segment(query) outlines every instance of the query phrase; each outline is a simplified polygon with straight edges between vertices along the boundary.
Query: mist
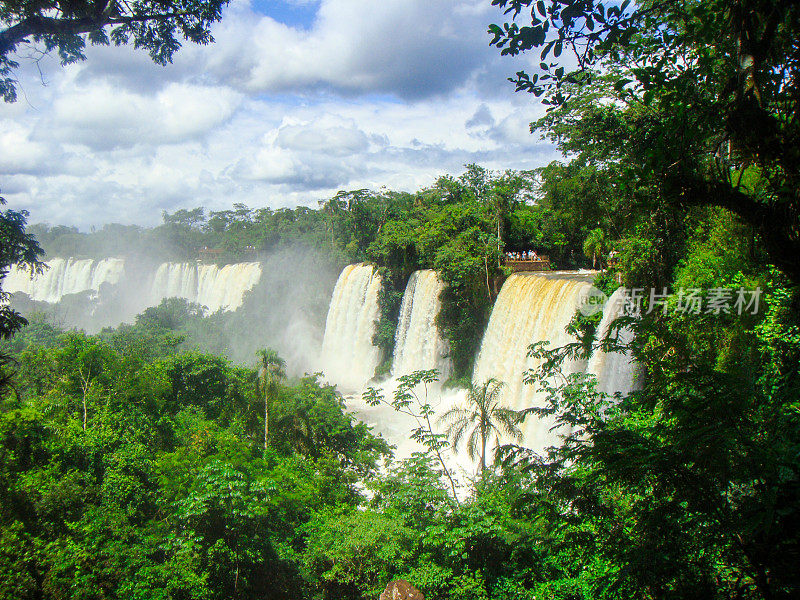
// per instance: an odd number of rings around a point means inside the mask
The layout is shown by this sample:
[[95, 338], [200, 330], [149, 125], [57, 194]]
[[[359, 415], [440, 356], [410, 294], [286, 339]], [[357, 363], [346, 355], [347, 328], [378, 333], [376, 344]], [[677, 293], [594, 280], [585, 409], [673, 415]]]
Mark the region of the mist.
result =
[[97, 288], [59, 295], [58, 290], [75, 288], [53, 280], [57, 275], [62, 279], [73, 276], [68, 271], [57, 273], [51, 270], [39, 276], [39, 289], [46, 283], [49, 302], [42, 301], [43, 294], [30, 296], [17, 290], [22, 288], [31, 293], [18, 274], [3, 284], [17, 282], [18, 289], [4, 286], [12, 295], [11, 304], [24, 315], [42, 314], [48, 322], [66, 329], [79, 329], [90, 333], [134, 323], [137, 315], [149, 307], [157, 306], [164, 298], [181, 297], [205, 307], [204, 317], [191, 322], [187, 328], [184, 348], [223, 354], [236, 363], [255, 365], [257, 349], [274, 348], [286, 362], [288, 376], [300, 376], [317, 368], [328, 306], [339, 269], [325, 253], [307, 246], [293, 245], [260, 255], [246, 263], [235, 263], [221, 267], [203, 264], [195, 260], [182, 263], [159, 263], [139, 253], [125, 257], [123, 273], [113, 283], [101, 282]]
[[228, 337], [228, 354], [232, 360], [242, 363], [254, 362], [257, 349], [267, 347], [275, 349], [286, 362], [287, 375], [297, 376], [317, 369], [329, 302], [340, 269], [321, 252], [304, 246], [291, 246], [260, 257], [262, 272], [261, 279], [255, 287], [245, 294], [242, 306], [230, 315]]

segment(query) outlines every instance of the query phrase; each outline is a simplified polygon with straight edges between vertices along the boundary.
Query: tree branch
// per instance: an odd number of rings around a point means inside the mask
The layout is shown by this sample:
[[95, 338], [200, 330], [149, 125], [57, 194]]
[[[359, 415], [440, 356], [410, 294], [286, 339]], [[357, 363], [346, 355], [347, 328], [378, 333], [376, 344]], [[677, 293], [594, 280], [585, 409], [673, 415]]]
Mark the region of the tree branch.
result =
[[681, 203], [694, 206], [710, 205], [724, 208], [734, 213], [757, 230], [764, 246], [774, 264], [782, 269], [794, 282], [800, 282], [800, 211], [794, 204], [787, 202], [762, 202], [738, 190], [723, 182], [708, 181], [682, 172], [674, 180], [674, 190]]
[[168, 13], [134, 16], [123, 16], [97, 15], [78, 18], [58, 18], [38, 16], [29, 17], [0, 32], [0, 56], [10, 53], [22, 42], [31, 36], [42, 35], [77, 35], [100, 30], [109, 25], [130, 25], [134, 23], [153, 21], [163, 21], [175, 18], [188, 16], [192, 13], [184, 12], [171, 12]]

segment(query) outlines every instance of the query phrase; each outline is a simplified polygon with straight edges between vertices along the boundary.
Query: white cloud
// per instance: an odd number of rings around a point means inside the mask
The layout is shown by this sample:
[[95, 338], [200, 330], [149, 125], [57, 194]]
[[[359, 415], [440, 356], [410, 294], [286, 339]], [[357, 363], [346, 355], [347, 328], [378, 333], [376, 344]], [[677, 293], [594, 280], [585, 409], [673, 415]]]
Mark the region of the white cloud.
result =
[[74, 88], [55, 100], [52, 115], [52, 128], [47, 133], [63, 140], [81, 143], [94, 148], [107, 149], [146, 143], [174, 143], [193, 138], [207, 132], [229, 119], [241, 100], [240, 94], [228, 88], [196, 86], [171, 82], [155, 95], [148, 96], [114, 88], [105, 81], [91, 85]]
[[176, 56], [175, 65], [165, 68], [151, 64], [144, 53], [127, 48], [94, 48], [84, 64], [46, 69], [46, 88], [34, 72], [21, 73], [29, 101], [0, 107], [0, 189], [14, 207], [31, 209], [31, 220], [90, 226], [112, 221], [151, 224], [159, 222], [161, 211], [203, 205], [212, 210], [226, 209], [236, 202], [277, 207], [316, 203], [342, 189], [386, 187], [410, 191], [431, 184], [439, 174], [460, 172], [465, 163], [476, 162], [495, 169], [525, 169], [545, 164], [555, 156], [551, 147], [528, 133], [528, 123], [543, 113], [531, 98], [514, 94], [504, 78], [516, 70], [516, 63], [500, 60], [496, 50], [487, 48], [486, 24], [495, 18], [487, 1], [444, 0], [322, 0], [315, 18], [303, 29], [290, 27], [254, 13], [245, 0], [236, 0], [215, 32], [217, 43], [207, 47], [185, 46]]
[[0, 120], [0, 174], [31, 173], [39, 172], [42, 165], [46, 164], [49, 152], [45, 144], [30, 140], [30, 132], [24, 127], [8, 119]]
[[304, 152], [319, 152], [335, 156], [346, 156], [365, 151], [369, 146], [369, 140], [364, 132], [354, 127], [321, 127], [315, 124], [307, 124], [303, 125], [290, 125], [279, 128], [274, 144], [281, 148]]
[[209, 54], [203, 66], [221, 80], [252, 92], [330, 89], [345, 93], [382, 92], [405, 98], [418, 98], [445, 93], [464, 84], [465, 80], [498, 54], [487, 47], [486, 27], [492, 11], [487, 3], [449, 0], [322, 0], [314, 25], [308, 30], [291, 28], [268, 17], [258, 18], [252, 13], [237, 8], [216, 32], [218, 51]]

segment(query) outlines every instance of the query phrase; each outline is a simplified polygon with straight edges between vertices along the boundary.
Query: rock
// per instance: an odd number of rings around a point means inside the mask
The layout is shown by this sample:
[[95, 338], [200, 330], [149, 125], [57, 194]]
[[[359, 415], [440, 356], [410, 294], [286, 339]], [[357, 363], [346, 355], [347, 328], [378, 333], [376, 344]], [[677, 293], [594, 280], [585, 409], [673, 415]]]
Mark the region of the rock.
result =
[[390, 581], [380, 598], [380, 600], [424, 600], [424, 595], [416, 588], [406, 581], [401, 579]]

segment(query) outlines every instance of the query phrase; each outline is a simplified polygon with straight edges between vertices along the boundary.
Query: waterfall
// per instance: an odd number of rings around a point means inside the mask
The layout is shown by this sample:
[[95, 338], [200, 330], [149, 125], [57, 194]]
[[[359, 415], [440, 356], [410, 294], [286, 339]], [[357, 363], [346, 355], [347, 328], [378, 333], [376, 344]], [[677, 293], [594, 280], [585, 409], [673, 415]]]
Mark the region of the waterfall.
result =
[[[618, 352], [604, 352], [598, 349], [593, 352], [587, 367], [587, 372], [596, 376], [598, 380], [598, 390], [607, 394], [614, 394], [618, 391], [624, 396], [638, 387], [637, 367], [635, 362], [629, 354]], [[622, 315], [626, 292], [625, 288], [618, 288], [606, 302], [601, 322], [598, 327], [595, 341], [599, 342], [609, 335], [613, 321]], [[633, 338], [633, 333], [630, 328], [625, 327], [618, 330], [615, 334], [617, 341], [622, 345], [629, 345]]]
[[253, 288], [258, 282], [261, 276], [261, 265], [257, 262], [228, 264], [222, 267], [193, 263], [164, 263], [159, 266], [155, 274], [151, 288], [151, 304], [158, 304], [163, 298], [178, 297], [205, 306], [212, 312], [219, 310], [236, 310], [242, 303], [245, 292]]
[[[501, 401], [508, 408], [519, 409], [544, 405], [542, 394], [536, 391], [536, 386], [522, 383], [524, 371], [538, 367], [539, 361], [527, 357], [528, 346], [534, 342], [549, 341], [548, 350], [576, 341], [564, 331], [576, 311], [581, 295], [588, 292], [591, 285], [581, 278], [559, 278], [518, 272], [509, 277], [503, 286], [494, 306], [478, 355], [473, 375], [473, 383], [479, 384], [492, 377], [504, 382]], [[552, 426], [552, 419], [530, 415], [525, 420], [523, 430], [525, 445], [539, 451], [558, 442], [557, 434], [549, 431]], [[586, 361], [567, 361], [561, 368], [566, 373], [583, 372]]]
[[54, 258], [46, 262], [48, 268], [42, 273], [31, 278], [30, 273], [14, 265], [3, 281], [3, 290], [9, 293], [21, 292], [29, 296], [32, 300], [57, 304], [65, 295], [89, 291], [97, 292], [103, 284], [117, 284], [124, 273], [124, 263], [122, 259], [110, 258], [99, 260], [66, 258]]
[[452, 370], [452, 364], [449, 358], [449, 344], [441, 337], [435, 321], [441, 307], [440, 294], [444, 287], [443, 283], [434, 270], [423, 270], [412, 273], [406, 286], [400, 309], [399, 321], [396, 333], [392, 372], [394, 378], [419, 370], [438, 369], [440, 381], [446, 381]]
[[322, 370], [330, 381], [350, 391], [358, 391], [371, 379], [380, 360], [380, 353], [378, 348], [374, 346], [372, 341], [379, 315], [378, 296], [382, 286], [382, 280], [372, 265], [363, 263], [346, 266], [340, 275], [335, 286], [327, 317], [321, 355]]

